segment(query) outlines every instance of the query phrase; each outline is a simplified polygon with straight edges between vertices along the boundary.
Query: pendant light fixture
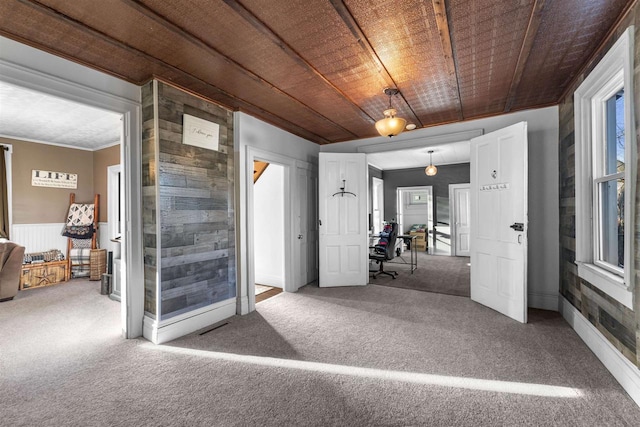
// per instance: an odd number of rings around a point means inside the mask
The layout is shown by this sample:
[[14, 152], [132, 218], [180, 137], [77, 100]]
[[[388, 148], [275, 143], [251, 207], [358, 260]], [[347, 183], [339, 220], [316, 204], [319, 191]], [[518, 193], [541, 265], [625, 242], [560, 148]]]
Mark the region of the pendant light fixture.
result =
[[425, 169], [425, 174], [428, 176], [435, 176], [437, 173], [437, 167], [433, 165], [432, 158], [432, 153], [434, 152], [433, 150], [429, 150], [428, 152], [430, 156], [430, 164]]
[[396, 88], [385, 88], [384, 92], [389, 98], [389, 108], [384, 111], [383, 113], [385, 117], [375, 123], [375, 127], [380, 135], [383, 136], [393, 137], [401, 133], [405, 128], [406, 124], [406, 120], [395, 116], [397, 112], [391, 105], [391, 98], [401, 92]]

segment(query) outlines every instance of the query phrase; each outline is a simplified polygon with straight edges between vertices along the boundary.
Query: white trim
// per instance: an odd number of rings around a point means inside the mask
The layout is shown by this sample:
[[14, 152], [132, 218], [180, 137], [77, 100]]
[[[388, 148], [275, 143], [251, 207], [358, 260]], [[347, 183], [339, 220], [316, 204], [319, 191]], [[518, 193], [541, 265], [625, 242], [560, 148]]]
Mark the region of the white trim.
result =
[[[462, 183], [458, 184], [448, 184], [449, 198], [449, 204], [450, 236], [450, 244], [451, 256], [458, 256], [456, 252], [457, 250], [457, 237], [456, 233], [457, 231], [456, 218], [457, 220], [456, 211], [456, 204], [455, 193], [454, 195], [456, 189], [466, 189], [470, 191], [470, 183]], [[470, 253], [465, 256], [470, 256]]]
[[455, 132], [438, 135], [414, 138], [400, 141], [396, 140], [392, 142], [385, 142], [377, 144], [371, 144], [357, 147], [355, 152], [362, 153], [375, 153], [391, 151], [395, 151], [413, 148], [421, 148], [431, 146], [458, 142], [469, 141], [473, 138], [484, 134], [483, 129], [474, 129], [474, 130]]
[[559, 293], [551, 294], [532, 292], [528, 292], [527, 303], [528, 308], [532, 308], [553, 311], [558, 311], [558, 307], [560, 294]]
[[8, 216], [8, 221], [10, 237], [11, 238], [13, 223], [13, 208], [12, 173], [12, 163], [13, 145], [9, 143], [1, 143], [0, 146], [8, 148], [3, 153], [5, 160], [5, 165], [6, 171], [5, 171], [7, 187]]
[[51, 142], [42, 140], [34, 139], [29, 139], [22, 137], [6, 134], [0, 133], [0, 138], [12, 139], [13, 140], [41, 144], [73, 149], [85, 151], [97, 151], [115, 146], [121, 144], [120, 140], [110, 143], [105, 144], [98, 147], [92, 148], [60, 143]]
[[[635, 239], [633, 238], [635, 227], [635, 205], [636, 167], [632, 167], [637, 162], [633, 97], [633, 70], [634, 26], [630, 26], [578, 88], [574, 93], [575, 143], [576, 189], [575, 193], [576, 211], [576, 263], [578, 267], [578, 275], [603, 291], [620, 303], [633, 310], [633, 294], [635, 270], [634, 261]], [[594, 102], [623, 84], [625, 92], [625, 163], [629, 166], [625, 167], [625, 257], [624, 280], [594, 264], [597, 233], [595, 223], [597, 216], [593, 185], [594, 170], [599, 169], [594, 160], [592, 143], [597, 129], [592, 113], [602, 113], [597, 107], [594, 111]]]
[[246, 262], [247, 270], [245, 275], [241, 275], [241, 287], [247, 290], [248, 313], [255, 310], [255, 266], [254, 253], [255, 249], [254, 238], [254, 198], [253, 175], [253, 161], [258, 160], [283, 166], [284, 170], [284, 237], [285, 263], [284, 282], [282, 287], [284, 292], [295, 292], [295, 275], [292, 251], [295, 244], [295, 234], [293, 218], [293, 205], [291, 200], [294, 194], [291, 176], [295, 167], [295, 160], [291, 158], [256, 148], [251, 146], [246, 146], [246, 174], [245, 178], [246, 192], [246, 245], [247, 253]]
[[123, 115], [122, 140], [120, 153], [125, 173], [122, 182], [122, 193], [126, 199], [122, 207], [122, 217], [125, 221], [122, 245], [124, 267], [122, 279], [123, 286], [122, 325], [123, 337], [134, 338], [142, 335], [144, 310], [144, 289], [141, 198], [141, 118], [140, 87], [108, 75], [5, 38], [0, 36], [0, 79], [5, 82], [47, 94]]
[[640, 406], [640, 370], [619, 351], [600, 333], [596, 327], [592, 324], [567, 300], [563, 297], [560, 297], [559, 310], [564, 318], [596, 356], [610, 372], [634, 401]]
[[[50, 142], [42, 140], [34, 139], [29, 139], [12, 135], [0, 133], [0, 137], [14, 140], [46, 145], [55, 146], [65, 148], [78, 150], [85, 151], [94, 151], [94, 149], [66, 144]], [[112, 145], [120, 144], [118, 142]]]
[[[122, 200], [116, 203], [115, 199], [119, 193], [118, 183], [119, 181], [117, 178], [121, 171], [121, 164], [107, 166], [107, 201], [108, 205], [107, 208], [108, 213], [107, 232], [107, 236], [109, 240], [113, 239], [119, 236], [116, 225], [118, 221], [117, 219], [119, 215], [118, 207], [119, 207]], [[122, 223], [120, 227], [122, 230]]]
[[577, 261], [576, 262], [578, 269], [578, 276], [597, 287], [611, 297], [633, 311], [633, 293], [628, 290], [624, 283], [623, 278], [593, 264]]
[[158, 321], [145, 315], [143, 332], [144, 338], [156, 344], [161, 344], [178, 338], [219, 322], [235, 315], [236, 309], [236, 303], [235, 298], [231, 298], [200, 309], [191, 311], [164, 321]]

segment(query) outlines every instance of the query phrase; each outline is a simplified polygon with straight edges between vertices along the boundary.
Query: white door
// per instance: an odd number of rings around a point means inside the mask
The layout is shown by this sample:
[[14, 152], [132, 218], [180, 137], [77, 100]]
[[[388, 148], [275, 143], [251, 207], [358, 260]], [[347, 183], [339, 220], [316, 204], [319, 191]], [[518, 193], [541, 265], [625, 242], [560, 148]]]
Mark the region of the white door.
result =
[[317, 192], [316, 188], [317, 178], [314, 172], [310, 167], [304, 166], [297, 166], [296, 171], [296, 181], [297, 185], [294, 206], [295, 235], [297, 243], [295, 253], [296, 276], [295, 287], [297, 289], [317, 279], [317, 229], [316, 208]]
[[373, 176], [372, 181], [372, 215], [373, 235], [379, 235], [383, 228], [384, 214], [384, 181], [381, 179]]
[[319, 287], [363, 285], [368, 283], [368, 232], [367, 228], [368, 176], [366, 157], [364, 153], [351, 154], [319, 153]]
[[453, 225], [452, 235], [454, 248], [454, 256], [470, 256], [470, 184], [450, 184], [450, 197], [452, 210], [451, 221]]
[[523, 323], [527, 321], [527, 156], [527, 122], [522, 122], [471, 140], [471, 252], [471, 299]]

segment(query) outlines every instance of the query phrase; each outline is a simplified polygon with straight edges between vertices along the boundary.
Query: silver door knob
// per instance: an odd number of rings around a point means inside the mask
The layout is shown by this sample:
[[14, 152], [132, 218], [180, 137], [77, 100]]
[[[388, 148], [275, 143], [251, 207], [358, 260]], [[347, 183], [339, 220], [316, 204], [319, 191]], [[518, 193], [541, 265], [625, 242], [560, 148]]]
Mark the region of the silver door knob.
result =
[[303, 235], [301, 234], [299, 234], [297, 238], [299, 239], [303, 239]]

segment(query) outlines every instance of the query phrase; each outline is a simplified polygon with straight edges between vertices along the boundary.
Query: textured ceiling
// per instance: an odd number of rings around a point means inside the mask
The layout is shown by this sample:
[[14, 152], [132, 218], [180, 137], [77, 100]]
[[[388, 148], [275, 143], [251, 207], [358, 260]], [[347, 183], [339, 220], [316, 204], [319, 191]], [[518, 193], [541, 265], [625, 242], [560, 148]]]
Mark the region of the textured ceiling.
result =
[[120, 143], [121, 123], [119, 114], [117, 114], [15, 86], [0, 81], [0, 136], [31, 141], [49, 143], [93, 150]]
[[140, 84], [155, 76], [233, 109], [241, 110], [319, 144], [376, 136], [374, 125], [389, 103], [381, 89], [396, 86], [402, 93], [392, 100], [398, 114], [419, 128], [556, 104], [574, 77], [599, 48], [609, 31], [634, 1], [624, 0], [244, 0], [182, 0], [164, 1], [142, 0], [5, 0], [0, 2], [0, 34]]

